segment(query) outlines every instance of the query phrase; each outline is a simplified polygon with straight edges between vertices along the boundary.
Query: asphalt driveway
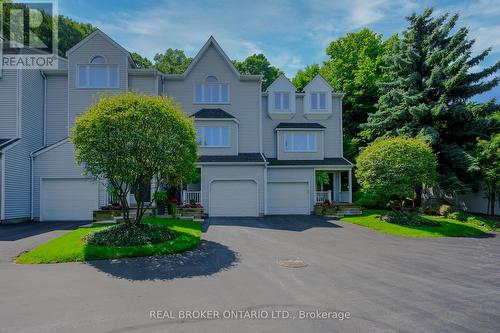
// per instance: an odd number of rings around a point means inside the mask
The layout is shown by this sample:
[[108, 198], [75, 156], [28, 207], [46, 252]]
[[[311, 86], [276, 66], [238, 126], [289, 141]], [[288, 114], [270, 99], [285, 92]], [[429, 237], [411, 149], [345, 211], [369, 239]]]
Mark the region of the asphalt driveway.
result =
[[[76, 224], [53, 223], [17, 226], [0, 226], [0, 332], [7, 332], [253, 332], [496, 332], [500, 331], [500, 240], [498, 236], [482, 238], [411, 239], [388, 235], [354, 225], [312, 217], [291, 217], [245, 218], [214, 218], [209, 220], [200, 247], [187, 253], [171, 256], [49, 265], [15, 265], [11, 260], [16, 254], [65, 232]], [[300, 319], [299, 314], [347, 313], [350, 319]], [[218, 313], [221, 318], [181, 319], [180, 315], [195, 310], [212, 310], [212, 315]], [[280, 259], [302, 259], [306, 267], [288, 268], [278, 264]], [[248, 315], [251, 311], [262, 319], [224, 319], [224, 316], [237, 317]], [[156, 316], [164, 319], [150, 319], [152, 310]], [[290, 319], [271, 319], [270, 315]]]

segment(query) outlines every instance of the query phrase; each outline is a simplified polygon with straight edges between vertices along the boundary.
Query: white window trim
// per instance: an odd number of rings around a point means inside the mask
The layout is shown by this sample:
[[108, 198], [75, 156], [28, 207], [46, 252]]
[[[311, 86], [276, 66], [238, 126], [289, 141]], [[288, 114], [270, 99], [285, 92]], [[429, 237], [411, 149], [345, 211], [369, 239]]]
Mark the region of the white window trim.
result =
[[[119, 89], [120, 87], [120, 66], [117, 64], [77, 64], [76, 73], [76, 82], [75, 87], [78, 89], [88, 89], [92, 90], [101, 89], [108, 89], [112, 90]], [[84, 66], [87, 67], [86, 73], [86, 77], [88, 83], [89, 81], [89, 72], [88, 68], [93, 67], [116, 67], [117, 69], [117, 85], [115, 86], [95, 87], [85, 86], [81, 86], [80, 83], [80, 68]], [[109, 83], [109, 69], [107, 72], [107, 80]]]
[[[292, 93], [289, 91], [274, 91], [272, 95], [272, 103], [273, 107], [272, 110], [277, 113], [293, 113], [292, 108]], [[287, 92], [289, 98], [288, 105], [288, 109], [282, 109], [284, 108], [277, 109], [276, 106], [275, 102], [276, 94], [280, 94], [280, 102], [281, 106], [283, 106], [284, 96]]]
[[[204, 145], [202, 141], [199, 146], [201, 148], [231, 148], [231, 127], [227, 126], [196, 126], [196, 129], [200, 129], [202, 131], [202, 135], [201, 135], [204, 139], [204, 129], [207, 128], [218, 128], [223, 129], [221, 128], [227, 128], [228, 130], [228, 145], [224, 145], [212, 146]], [[222, 141], [222, 130], [219, 132], [219, 136], [221, 143]]]
[[[311, 113], [316, 113], [314, 112], [323, 113], [330, 112], [329, 108], [328, 107], [328, 92], [324, 91], [312, 91], [311, 93], [310, 91], [309, 104], [310, 104], [309, 107]], [[325, 108], [323, 109], [320, 108], [314, 109], [312, 108], [313, 94], [317, 94], [317, 106], [319, 107], [320, 105], [320, 94], [325, 94]]]
[[[283, 151], [287, 153], [317, 153], [318, 151], [318, 146], [317, 142], [318, 138], [317, 133], [301, 132], [283, 132], [282, 136], [283, 140]], [[295, 135], [298, 134], [307, 135], [306, 144], [306, 146], [309, 146], [309, 136], [313, 136], [314, 138], [314, 149], [312, 150], [303, 150], [287, 149], [286, 142], [286, 137], [287, 135], [291, 135], [292, 139], [292, 144], [290, 145], [293, 149], [293, 140], [294, 142], [293, 136]]]
[[[207, 84], [203, 82], [198, 82], [194, 84], [193, 89], [193, 104], [198, 105], [226, 105], [230, 104], [230, 84], [227, 82], [222, 82]], [[227, 85], [228, 94], [228, 98], [227, 101], [223, 102], [222, 101], [216, 102], [210, 102], [204, 101], [205, 86], [207, 86], [208, 85], [219, 85], [219, 95], [221, 96], [221, 89], [220, 87], [223, 85]], [[200, 102], [196, 101], [196, 86], [201, 84], [202, 101]]]

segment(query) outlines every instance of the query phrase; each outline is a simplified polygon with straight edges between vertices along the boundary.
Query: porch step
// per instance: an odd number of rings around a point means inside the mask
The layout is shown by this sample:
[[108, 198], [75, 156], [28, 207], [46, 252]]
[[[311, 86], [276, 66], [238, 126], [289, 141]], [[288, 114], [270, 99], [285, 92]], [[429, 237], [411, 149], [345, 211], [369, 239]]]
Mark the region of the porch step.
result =
[[341, 210], [361, 210], [362, 208], [361, 206], [347, 205], [338, 205], [338, 208]]
[[90, 225], [100, 225], [111, 224], [115, 224], [117, 223], [116, 220], [112, 219], [114, 220], [104, 220], [91, 222], [93, 223]]
[[362, 207], [353, 205], [340, 205], [338, 206], [339, 210], [338, 211], [340, 214], [352, 216], [355, 215], [362, 215]]
[[362, 215], [362, 211], [344, 211], [346, 212], [342, 212], [342, 214], [350, 216], [361, 215]]

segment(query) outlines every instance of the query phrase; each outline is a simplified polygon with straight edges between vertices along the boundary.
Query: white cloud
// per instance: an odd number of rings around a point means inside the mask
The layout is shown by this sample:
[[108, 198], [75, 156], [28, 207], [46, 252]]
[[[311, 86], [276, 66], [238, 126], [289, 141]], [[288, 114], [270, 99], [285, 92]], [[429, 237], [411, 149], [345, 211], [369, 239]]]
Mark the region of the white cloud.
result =
[[[104, 13], [90, 22], [107, 33], [126, 48], [151, 58], [158, 52], [163, 52], [168, 48], [178, 48], [183, 50], [190, 56], [194, 56], [211, 34], [217, 39], [230, 58], [240, 60], [254, 53], [264, 53], [273, 65], [277, 66], [291, 77], [301, 68], [308, 64], [321, 62], [326, 59], [325, 50], [331, 41], [350, 32], [368, 26], [376, 31], [384, 32], [384, 37], [404, 29], [404, 17], [423, 8], [416, 0], [352, 0], [348, 1], [326, 0], [275, 1], [263, 0], [243, 1], [221, 0], [217, 2], [200, 2], [176, 0], [165, 0], [160, 3], [147, 4], [141, 12], [131, 12], [128, 8], [117, 6], [115, 11]], [[472, 12], [477, 14], [466, 16], [466, 20], [461, 20], [458, 25], [468, 24], [471, 28], [471, 35], [477, 38], [477, 49], [493, 44], [498, 50], [500, 26], [490, 22], [489, 27], [477, 17], [495, 17], [500, 10], [499, 0], [481, 0], [470, 4], [454, 5], [450, 11]], [[448, 10], [448, 7], [437, 6], [439, 10]], [[79, 21], [88, 21], [90, 19], [80, 17]], [[73, 17], [81, 16], [77, 11]]]
[[471, 27], [470, 32], [471, 37], [475, 39], [476, 41], [474, 45], [474, 49], [478, 52], [480, 52], [489, 47], [492, 47], [493, 49], [492, 53], [496, 53], [500, 52], [500, 25], [491, 26], [474, 28]]

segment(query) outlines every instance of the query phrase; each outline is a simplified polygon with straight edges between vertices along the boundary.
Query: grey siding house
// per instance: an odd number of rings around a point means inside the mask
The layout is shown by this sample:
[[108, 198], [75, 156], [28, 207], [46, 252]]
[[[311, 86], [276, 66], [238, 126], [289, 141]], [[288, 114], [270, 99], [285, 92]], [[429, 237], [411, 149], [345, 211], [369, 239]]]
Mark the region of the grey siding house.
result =
[[[280, 76], [265, 92], [261, 91], [262, 76], [258, 75], [241, 75], [215, 39], [211, 36], [183, 74], [167, 75], [156, 70], [137, 68], [128, 52], [100, 30], [96, 31], [69, 50], [57, 70], [4, 70], [0, 80], [0, 221], [41, 220], [91, 220], [93, 210], [108, 203], [106, 183], [83, 174], [83, 167], [74, 162], [74, 148], [69, 139], [76, 118], [104, 94], [109, 95], [129, 91], [173, 97], [180, 103], [186, 115], [194, 118], [199, 142], [200, 182], [183, 185], [182, 200], [200, 202], [209, 216], [257, 216], [277, 214], [310, 214], [315, 203], [327, 201], [351, 203], [352, 199], [351, 184], [352, 163], [342, 157], [342, 93], [335, 92], [320, 75], [315, 78], [300, 93], [285, 76]], [[316, 183], [318, 172], [328, 176], [329, 183]]]

